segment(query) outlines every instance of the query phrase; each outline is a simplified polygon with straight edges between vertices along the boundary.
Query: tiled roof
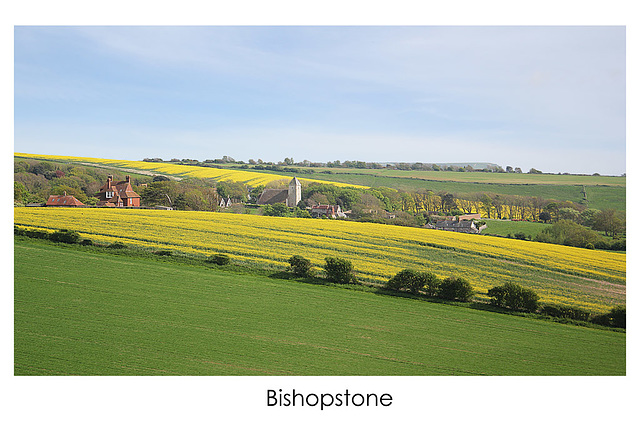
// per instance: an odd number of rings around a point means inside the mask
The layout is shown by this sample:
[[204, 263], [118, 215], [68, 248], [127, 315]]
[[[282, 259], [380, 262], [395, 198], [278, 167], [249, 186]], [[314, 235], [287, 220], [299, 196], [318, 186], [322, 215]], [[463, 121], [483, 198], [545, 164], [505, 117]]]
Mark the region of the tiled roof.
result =
[[85, 205], [73, 196], [69, 195], [50, 195], [46, 203], [46, 206], [83, 206]]
[[279, 203], [286, 203], [288, 195], [288, 190], [286, 189], [283, 190], [279, 189], [267, 189], [263, 191], [263, 192], [257, 202], [257, 204], [261, 205]]

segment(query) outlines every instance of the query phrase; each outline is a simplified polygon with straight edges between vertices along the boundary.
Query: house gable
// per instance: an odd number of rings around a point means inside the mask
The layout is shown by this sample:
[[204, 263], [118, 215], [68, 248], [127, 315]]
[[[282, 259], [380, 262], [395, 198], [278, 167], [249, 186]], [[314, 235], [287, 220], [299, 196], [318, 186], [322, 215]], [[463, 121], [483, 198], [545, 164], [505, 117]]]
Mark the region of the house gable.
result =
[[113, 180], [113, 176], [109, 175], [106, 182], [99, 190], [96, 196], [99, 200], [96, 206], [114, 206], [118, 207], [131, 206], [140, 206], [140, 197], [133, 189], [131, 184], [130, 175], [125, 176], [125, 181], [115, 182]]

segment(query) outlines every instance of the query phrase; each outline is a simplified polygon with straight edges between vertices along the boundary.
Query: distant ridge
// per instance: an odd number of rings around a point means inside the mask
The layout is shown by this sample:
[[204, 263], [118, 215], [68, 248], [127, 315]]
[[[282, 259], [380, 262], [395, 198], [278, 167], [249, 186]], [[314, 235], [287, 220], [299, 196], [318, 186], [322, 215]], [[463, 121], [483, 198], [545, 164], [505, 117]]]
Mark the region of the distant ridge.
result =
[[[475, 169], [479, 169], [479, 170], [487, 168], [498, 168], [501, 166], [495, 163], [483, 162], [467, 162], [449, 163], [427, 162], [420, 162], [426, 164], [434, 164], [445, 168], [449, 166], [456, 167], [461, 167], [470, 166]], [[416, 163], [414, 162], [375, 162], [375, 163], [391, 165], [397, 165], [403, 163]]]

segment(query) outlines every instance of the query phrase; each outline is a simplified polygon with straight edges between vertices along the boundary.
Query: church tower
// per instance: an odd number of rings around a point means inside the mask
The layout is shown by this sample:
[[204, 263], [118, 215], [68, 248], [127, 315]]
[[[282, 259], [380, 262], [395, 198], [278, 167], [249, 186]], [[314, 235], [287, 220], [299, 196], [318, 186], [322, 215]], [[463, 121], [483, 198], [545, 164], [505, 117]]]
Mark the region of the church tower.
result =
[[299, 180], [295, 176], [289, 184], [288, 190], [287, 205], [289, 207], [295, 207], [300, 202], [302, 197], [301, 184]]

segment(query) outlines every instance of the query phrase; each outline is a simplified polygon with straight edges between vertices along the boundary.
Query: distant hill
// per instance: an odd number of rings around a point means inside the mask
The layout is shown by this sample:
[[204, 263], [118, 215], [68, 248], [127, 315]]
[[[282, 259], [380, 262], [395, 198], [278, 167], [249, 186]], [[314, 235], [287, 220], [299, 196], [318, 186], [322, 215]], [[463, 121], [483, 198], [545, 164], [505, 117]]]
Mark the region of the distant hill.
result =
[[[450, 166], [456, 168], [470, 166], [477, 170], [481, 170], [487, 168], [502, 168], [498, 164], [486, 162], [466, 162], [448, 163], [426, 162], [420, 162], [429, 165], [434, 164], [442, 168], [446, 168]], [[389, 165], [396, 166], [400, 164], [411, 164], [416, 163], [412, 161], [410, 162], [373, 162], [383, 165]]]

